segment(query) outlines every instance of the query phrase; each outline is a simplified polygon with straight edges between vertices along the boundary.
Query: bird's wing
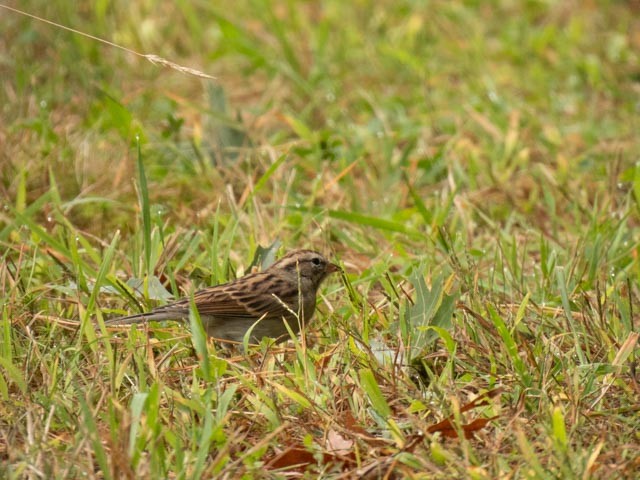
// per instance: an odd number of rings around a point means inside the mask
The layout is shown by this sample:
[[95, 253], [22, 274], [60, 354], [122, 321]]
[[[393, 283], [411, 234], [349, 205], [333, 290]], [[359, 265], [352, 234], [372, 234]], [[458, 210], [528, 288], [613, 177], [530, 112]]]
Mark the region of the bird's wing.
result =
[[[297, 289], [288, 288], [284, 285], [269, 285], [252, 282], [253, 283], [242, 282], [244, 278], [232, 283], [207, 288], [195, 293], [193, 299], [200, 315], [219, 317], [259, 318], [263, 316], [270, 317], [290, 317], [297, 314]], [[190, 301], [188, 297], [177, 302], [154, 309], [153, 313], [188, 312]], [[270, 292], [280, 292], [279, 297]], [[282, 299], [287, 299], [287, 303], [283, 302]], [[295, 303], [290, 302], [295, 297]]]

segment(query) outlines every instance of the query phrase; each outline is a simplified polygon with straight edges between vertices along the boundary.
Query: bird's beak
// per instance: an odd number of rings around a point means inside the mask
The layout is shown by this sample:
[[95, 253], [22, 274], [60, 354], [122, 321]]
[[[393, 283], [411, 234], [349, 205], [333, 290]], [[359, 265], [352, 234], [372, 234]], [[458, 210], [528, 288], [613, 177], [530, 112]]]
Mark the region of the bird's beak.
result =
[[331, 263], [329, 263], [326, 270], [327, 274], [333, 273], [336, 272], [341, 272], [342, 270], [343, 269], [339, 266], [335, 264]]

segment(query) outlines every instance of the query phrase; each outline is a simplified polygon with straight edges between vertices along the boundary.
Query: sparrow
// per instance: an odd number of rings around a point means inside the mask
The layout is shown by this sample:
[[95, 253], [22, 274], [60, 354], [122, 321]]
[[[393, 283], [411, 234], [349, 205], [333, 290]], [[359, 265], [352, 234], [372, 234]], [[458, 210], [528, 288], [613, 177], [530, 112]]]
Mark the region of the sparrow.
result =
[[[217, 340], [237, 342], [242, 342], [247, 331], [252, 328], [250, 340], [257, 343], [264, 337], [271, 337], [281, 342], [289, 338], [285, 322], [294, 333], [298, 333], [301, 325], [306, 325], [314, 315], [318, 288], [328, 275], [341, 270], [339, 266], [330, 262], [320, 253], [310, 250], [296, 250], [287, 254], [262, 272], [252, 273], [227, 283], [206, 288], [193, 294], [193, 300], [207, 334]], [[190, 298], [184, 298], [175, 302], [156, 308], [149, 312], [107, 320], [106, 325], [127, 325], [153, 321], [171, 320], [188, 321], [190, 306]]]

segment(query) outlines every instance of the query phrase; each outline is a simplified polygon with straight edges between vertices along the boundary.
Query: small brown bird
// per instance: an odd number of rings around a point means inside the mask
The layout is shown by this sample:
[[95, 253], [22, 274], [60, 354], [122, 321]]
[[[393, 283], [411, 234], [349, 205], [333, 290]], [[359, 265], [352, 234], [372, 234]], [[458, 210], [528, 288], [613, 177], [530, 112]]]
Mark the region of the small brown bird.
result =
[[[300, 326], [310, 321], [315, 311], [317, 291], [323, 280], [330, 274], [340, 270], [340, 267], [326, 260], [320, 253], [310, 250], [298, 250], [289, 253], [262, 272], [249, 274], [233, 281], [204, 289], [195, 293], [193, 299], [204, 327], [208, 335], [217, 339], [242, 342], [246, 332], [255, 324], [251, 333], [251, 342], [257, 342], [263, 337], [272, 337], [282, 341], [288, 339], [288, 334], [285, 321], [294, 333], [298, 333]], [[112, 319], [106, 322], [107, 325], [126, 325], [150, 321], [173, 320], [187, 321], [189, 316], [190, 299], [186, 298], [154, 309], [150, 312]]]

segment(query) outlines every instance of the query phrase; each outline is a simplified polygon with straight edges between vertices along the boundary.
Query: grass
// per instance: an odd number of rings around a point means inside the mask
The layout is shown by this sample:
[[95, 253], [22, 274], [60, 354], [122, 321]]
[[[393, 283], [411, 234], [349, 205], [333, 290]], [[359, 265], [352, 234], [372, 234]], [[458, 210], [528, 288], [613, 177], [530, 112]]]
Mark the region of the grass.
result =
[[[0, 61], [0, 245], [0, 477], [9, 478], [282, 478], [296, 474], [306, 478], [634, 478], [638, 467], [638, 314], [640, 171], [638, 130], [639, 46], [637, 2], [341, 2], [317, 3], [241, 1], [225, 7], [209, 2], [104, 2], [74, 10], [67, 3], [32, 0], [19, 8], [58, 23], [217, 77], [215, 82], [159, 66], [99, 42], [2, 9]], [[187, 327], [169, 324], [142, 325], [129, 330], [105, 328], [103, 319], [142, 310], [247, 272], [258, 247], [270, 247], [319, 249], [346, 268], [323, 287], [316, 318], [303, 336], [279, 347], [264, 343], [239, 354], [207, 341], [195, 317]]]

